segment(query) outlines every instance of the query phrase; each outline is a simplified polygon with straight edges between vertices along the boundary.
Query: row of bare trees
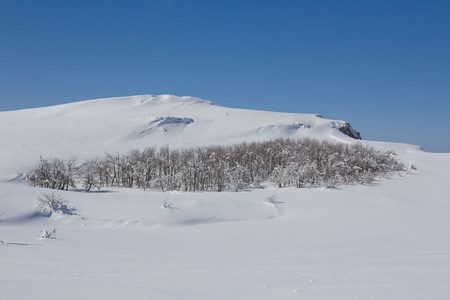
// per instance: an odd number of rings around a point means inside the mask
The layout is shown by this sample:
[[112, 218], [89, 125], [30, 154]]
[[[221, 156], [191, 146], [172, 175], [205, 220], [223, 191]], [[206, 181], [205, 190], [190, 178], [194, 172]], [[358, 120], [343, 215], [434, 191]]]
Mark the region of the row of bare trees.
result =
[[75, 186], [75, 182], [80, 183], [86, 191], [107, 186], [112, 186], [147, 189], [157, 189], [163, 191], [217, 191], [232, 190], [237, 191], [269, 181], [279, 187], [295, 186], [299, 188], [313, 186], [333, 187], [343, 185], [369, 183], [377, 178], [386, 176], [393, 172], [405, 170], [405, 166], [395, 158], [395, 153], [388, 151], [383, 151], [358, 143], [352, 144], [334, 143], [306, 138], [297, 140], [282, 139], [260, 142], [243, 143], [229, 146], [212, 146], [182, 149], [171, 149], [167, 146], [159, 148], [148, 147], [143, 150], [133, 149], [122, 155], [118, 153], [90, 159], [75, 168], [75, 159], [64, 161], [57, 159], [46, 160], [41, 158], [34, 171], [24, 177], [35, 186], [57, 189], [67, 189]]

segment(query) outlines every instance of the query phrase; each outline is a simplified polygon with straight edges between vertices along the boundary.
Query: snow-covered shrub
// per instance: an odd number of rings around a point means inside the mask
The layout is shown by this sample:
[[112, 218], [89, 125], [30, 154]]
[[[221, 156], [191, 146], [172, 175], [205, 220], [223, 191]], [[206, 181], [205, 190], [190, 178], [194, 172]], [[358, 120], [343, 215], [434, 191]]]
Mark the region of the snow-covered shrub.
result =
[[166, 199], [165, 199], [162, 205], [162, 208], [171, 209], [178, 209], [178, 207], [176, 207]]
[[45, 188], [64, 190], [68, 190], [69, 187], [75, 188], [75, 169], [76, 159], [77, 158], [73, 157], [66, 161], [64, 161], [58, 158], [54, 158], [49, 160], [41, 158], [40, 156], [40, 160], [32, 172], [28, 174], [24, 174], [24, 180], [29, 182], [34, 186]]
[[266, 203], [273, 204], [284, 203], [282, 202], [277, 200], [278, 197], [275, 194], [270, 196], [265, 197], [264, 202]]
[[56, 239], [56, 228], [52, 229], [54, 230], [49, 231], [45, 230], [41, 232], [41, 235], [39, 239]]
[[52, 192], [53, 193], [42, 193], [38, 198], [39, 203], [41, 207], [44, 211], [57, 212], [67, 215], [75, 215], [75, 213], [76, 209], [72, 207], [73, 208], [68, 207], [68, 203], [66, 199], [60, 195], [56, 194]]
[[[370, 183], [379, 178], [406, 171], [406, 167], [396, 159], [393, 151], [383, 151], [360, 143], [350, 144], [336, 143], [307, 138], [301, 139], [280, 139], [258, 142], [244, 143], [228, 146], [211, 146], [183, 149], [171, 149], [167, 146], [157, 149], [148, 147], [143, 150], [133, 149], [123, 155], [118, 154], [87, 160], [79, 167], [76, 173], [80, 182], [86, 191], [105, 186], [135, 187], [145, 189], [151, 188], [163, 191], [217, 191], [232, 190], [237, 191], [269, 181], [278, 187], [321, 187], [332, 188], [342, 185]], [[73, 161], [64, 163], [56, 158], [50, 161], [41, 159], [35, 171], [25, 178], [35, 186], [64, 189], [71, 185], [71, 182], [60, 178], [72, 178]], [[70, 174], [65, 177], [60, 174]]]

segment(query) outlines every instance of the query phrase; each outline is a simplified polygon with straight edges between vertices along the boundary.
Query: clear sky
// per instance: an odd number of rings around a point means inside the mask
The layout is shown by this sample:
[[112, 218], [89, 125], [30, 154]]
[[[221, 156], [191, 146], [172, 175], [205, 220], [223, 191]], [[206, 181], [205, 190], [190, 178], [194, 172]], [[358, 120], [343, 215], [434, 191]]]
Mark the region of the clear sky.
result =
[[0, 0], [0, 111], [45, 106], [97, 98], [146, 94], [169, 94], [198, 97], [229, 107], [301, 113], [316, 113], [330, 119], [346, 120], [362, 134], [363, 139], [417, 144], [430, 151], [450, 152], [450, 0], [374, 0], [300, 0], [296, 1], [238, 0], [135, 0], [129, 1], [101, 0], [38, 0]]

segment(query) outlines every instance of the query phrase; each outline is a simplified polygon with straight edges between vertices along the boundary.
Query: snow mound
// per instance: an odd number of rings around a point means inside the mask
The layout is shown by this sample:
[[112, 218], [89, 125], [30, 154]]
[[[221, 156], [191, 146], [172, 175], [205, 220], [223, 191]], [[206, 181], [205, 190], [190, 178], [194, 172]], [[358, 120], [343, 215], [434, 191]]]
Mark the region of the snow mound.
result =
[[139, 103], [144, 104], [164, 104], [168, 102], [179, 103], [184, 104], [182, 105], [190, 104], [188, 105], [196, 104], [200, 104], [215, 105], [215, 103], [211, 101], [205, 100], [198, 98], [185, 96], [181, 97], [176, 96], [167, 94], [163, 94], [165, 95], [161, 95], [153, 96], [155, 95], [141, 96], [135, 96], [130, 98], [133, 99], [138, 99]]
[[118, 97], [104, 98], [74, 102], [76, 103], [64, 104], [62, 105], [63, 107], [69, 105], [91, 105], [91, 106], [100, 104], [101, 105], [107, 102], [111, 103], [112, 102], [116, 104], [119, 103], [129, 105], [127, 104], [137, 105], [135, 106], [142, 105], [152, 106], [159, 105], [175, 104], [188, 105], [200, 104], [211, 105], [215, 105], [214, 102], [194, 97], [184, 96], [181, 97], [167, 94], [161, 95], [139, 95], [123, 97]]
[[298, 130], [307, 129], [313, 128], [312, 127], [312, 125], [308, 124], [296, 123], [298, 124], [286, 125], [270, 125], [257, 128], [256, 128], [250, 131], [253, 133], [258, 134], [262, 134], [266, 135], [273, 134], [277, 136], [281, 136], [290, 137], [296, 134]]

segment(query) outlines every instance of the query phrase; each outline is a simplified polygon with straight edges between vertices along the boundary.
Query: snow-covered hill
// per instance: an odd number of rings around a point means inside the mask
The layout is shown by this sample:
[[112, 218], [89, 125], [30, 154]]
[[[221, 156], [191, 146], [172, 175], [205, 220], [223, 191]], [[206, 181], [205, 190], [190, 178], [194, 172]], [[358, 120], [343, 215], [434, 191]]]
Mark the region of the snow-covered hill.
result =
[[[428, 153], [413, 145], [355, 140], [341, 132], [357, 136], [356, 132], [344, 121], [328, 120], [316, 115], [279, 113], [223, 108], [201, 99], [163, 95], [92, 100], [57, 106], [0, 113], [0, 296], [4, 299], [316, 299], [447, 299], [450, 294], [450, 192], [448, 185], [450, 174], [450, 154]], [[277, 137], [311, 137], [347, 143], [365, 143], [378, 148], [395, 151], [398, 158], [408, 165], [414, 164], [418, 170], [371, 184], [327, 189], [274, 188], [268, 185], [239, 192], [167, 193], [113, 187], [97, 192], [56, 191], [75, 209], [75, 216], [44, 211], [37, 200], [50, 190], [26, 186], [14, 179], [18, 173], [29, 171], [41, 156], [66, 158], [75, 155], [81, 160], [103, 154], [150, 146], [188, 147], [194, 145], [227, 144], [248, 141], [272, 139]], [[43, 232], [55, 229], [55, 239], [39, 239]]]
[[[258, 141], [272, 139], [278, 137], [311, 137], [349, 142], [354, 140], [339, 129], [359, 138], [359, 133], [351, 128], [347, 122], [325, 119], [318, 115], [283, 113], [228, 108], [218, 106], [211, 102], [196, 98], [165, 95], [155, 96], [145, 95], [119, 98], [98, 99], [48, 107], [7, 112], [0, 112], [0, 136], [2, 141], [0, 167], [0, 179], [12, 178], [18, 172], [27, 172], [41, 156], [66, 158], [76, 156], [81, 160], [101, 155], [106, 151], [113, 153], [119, 151], [124, 152], [132, 148], [143, 148], [147, 146], [158, 146], [185, 147], [218, 144], [229, 144], [247, 141]], [[11, 161], [17, 161], [12, 166]]]

